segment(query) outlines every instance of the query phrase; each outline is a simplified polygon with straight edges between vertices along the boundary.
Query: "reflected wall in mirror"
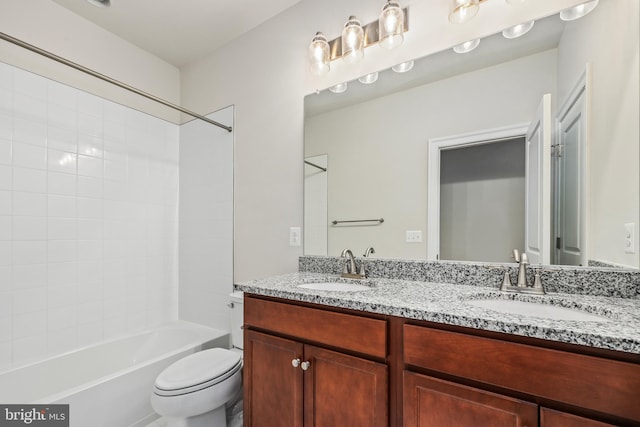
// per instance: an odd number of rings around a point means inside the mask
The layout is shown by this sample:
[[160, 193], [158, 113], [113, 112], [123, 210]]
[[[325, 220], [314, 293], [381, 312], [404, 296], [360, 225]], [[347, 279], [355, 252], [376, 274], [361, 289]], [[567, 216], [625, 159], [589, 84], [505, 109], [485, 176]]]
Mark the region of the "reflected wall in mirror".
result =
[[[583, 128], [570, 128], [573, 133], [583, 132], [586, 146], [584, 158], [573, 165], [576, 176], [584, 176], [554, 203], [555, 185], [563, 180], [549, 171], [548, 193], [546, 247], [542, 249], [550, 263], [639, 267], [640, 257], [636, 248], [625, 247], [625, 224], [634, 224], [637, 235], [640, 219], [639, 31], [638, 2], [633, 0], [601, 0], [597, 8], [584, 18], [570, 22], [561, 21], [557, 15], [538, 20], [532, 30], [521, 38], [508, 40], [498, 34], [482, 39], [479, 46], [470, 53], [458, 54], [450, 50], [417, 60], [412, 71], [401, 75], [385, 69], [374, 86], [350, 82], [348, 91], [339, 95], [325, 91], [305, 97], [305, 159], [321, 160], [325, 171], [305, 163], [305, 255], [338, 255], [347, 247], [360, 254], [369, 246], [375, 247], [377, 257], [400, 259], [440, 259], [442, 238], [438, 238], [435, 252], [427, 250], [434, 233], [429, 232], [429, 144], [434, 141], [509, 128], [528, 127], [533, 121], [544, 94], [551, 94], [551, 145], [560, 141], [562, 119], [567, 118], [572, 90], [585, 80]], [[484, 186], [495, 183], [496, 178], [476, 179], [464, 191], [473, 192], [473, 205], [452, 204], [457, 216], [437, 223], [438, 230], [470, 227], [465, 217], [488, 209], [523, 210], [521, 197], [498, 200], [482, 193]], [[581, 242], [580, 255], [568, 260], [557, 255], [555, 227], [560, 221], [555, 213], [565, 203], [576, 207], [580, 224], [566, 220], [564, 226], [574, 231], [567, 239]], [[485, 259], [480, 255], [451, 255], [456, 260], [509, 262], [513, 243], [483, 253], [497, 253]], [[383, 217], [384, 223], [330, 224], [334, 220], [356, 220]], [[481, 240], [468, 243], [479, 248], [492, 243], [486, 234]], [[520, 228], [519, 236], [510, 236], [505, 242], [523, 241], [526, 231]], [[496, 230], [509, 229], [496, 214]], [[506, 153], [492, 154], [492, 161], [506, 159]], [[478, 166], [490, 161], [478, 155]]]

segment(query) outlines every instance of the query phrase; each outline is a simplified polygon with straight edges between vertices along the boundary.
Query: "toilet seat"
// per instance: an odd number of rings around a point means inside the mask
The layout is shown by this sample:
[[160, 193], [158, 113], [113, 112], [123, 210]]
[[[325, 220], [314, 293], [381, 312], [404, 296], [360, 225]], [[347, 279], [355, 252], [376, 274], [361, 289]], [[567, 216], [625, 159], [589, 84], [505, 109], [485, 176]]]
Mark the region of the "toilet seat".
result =
[[226, 380], [240, 370], [242, 366], [242, 361], [239, 353], [220, 348], [215, 348], [194, 353], [174, 363], [164, 370], [157, 378], [154, 385], [154, 394], [167, 397], [183, 395], [200, 391], [220, 383]]

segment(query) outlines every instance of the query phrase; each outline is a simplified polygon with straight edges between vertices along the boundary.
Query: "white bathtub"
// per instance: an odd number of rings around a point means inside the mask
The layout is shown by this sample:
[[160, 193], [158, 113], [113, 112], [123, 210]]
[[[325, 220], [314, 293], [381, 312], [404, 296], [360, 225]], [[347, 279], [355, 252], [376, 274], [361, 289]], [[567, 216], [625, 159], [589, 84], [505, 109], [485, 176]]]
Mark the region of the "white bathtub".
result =
[[229, 347], [229, 336], [227, 332], [182, 321], [176, 321], [155, 329], [81, 349], [12, 370], [0, 373], [0, 403], [39, 404], [61, 403], [70, 405], [70, 427], [104, 426], [109, 427], [142, 426], [155, 418], [150, 402], [150, 395], [155, 378], [168, 365], [193, 352], [212, 347]]

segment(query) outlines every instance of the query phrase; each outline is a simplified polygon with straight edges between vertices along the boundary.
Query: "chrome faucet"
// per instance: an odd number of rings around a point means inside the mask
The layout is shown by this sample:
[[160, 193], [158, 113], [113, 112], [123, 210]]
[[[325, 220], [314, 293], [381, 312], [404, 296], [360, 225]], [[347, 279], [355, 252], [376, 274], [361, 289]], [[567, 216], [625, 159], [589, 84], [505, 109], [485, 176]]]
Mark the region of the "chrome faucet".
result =
[[364, 254], [363, 253], [363, 257], [369, 257], [371, 253], [372, 254], [376, 252], [375, 251], [373, 247], [367, 247]]
[[515, 286], [511, 284], [509, 273], [505, 272], [500, 290], [505, 291], [512, 292], [536, 294], [542, 295], [546, 293], [541, 280], [540, 275], [537, 271], [534, 276], [534, 282], [531, 286], [527, 285], [527, 280], [526, 275], [529, 262], [528, 257], [526, 253], [520, 253], [516, 248], [513, 251], [512, 257], [519, 265], [517, 283]]
[[341, 274], [341, 277], [346, 278], [355, 278], [359, 279], [364, 278], [365, 274], [364, 273], [364, 265], [359, 274], [356, 264], [354, 255], [350, 249], [344, 249], [341, 254], [341, 257], [347, 257], [348, 259], [345, 265]]

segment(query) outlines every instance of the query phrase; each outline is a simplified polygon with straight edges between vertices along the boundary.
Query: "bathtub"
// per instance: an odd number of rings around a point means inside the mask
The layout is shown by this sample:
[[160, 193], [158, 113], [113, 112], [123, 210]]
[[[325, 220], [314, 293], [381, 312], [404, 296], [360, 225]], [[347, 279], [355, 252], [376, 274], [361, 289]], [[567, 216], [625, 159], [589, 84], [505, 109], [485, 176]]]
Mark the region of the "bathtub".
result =
[[143, 426], [157, 417], [150, 406], [150, 395], [155, 378], [168, 365], [189, 354], [206, 348], [230, 346], [228, 332], [182, 321], [176, 321], [152, 330], [87, 347], [8, 371], [0, 373], [0, 403], [39, 404], [70, 404], [70, 427], [104, 426], [111, 427]]

